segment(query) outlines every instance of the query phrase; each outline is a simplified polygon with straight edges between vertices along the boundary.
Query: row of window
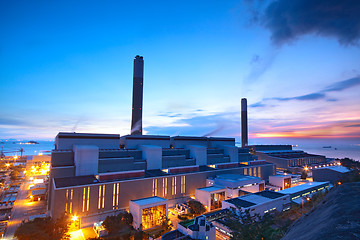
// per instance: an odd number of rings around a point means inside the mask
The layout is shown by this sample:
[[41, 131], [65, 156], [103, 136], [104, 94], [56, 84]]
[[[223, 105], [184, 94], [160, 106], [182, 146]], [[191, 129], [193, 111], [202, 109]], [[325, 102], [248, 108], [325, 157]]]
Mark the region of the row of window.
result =
[[[177, 177], [172, 177], [170, 178], [171, 180], [171, 193], [172, 195], [176, 195], [177, 193]], [[162, 196], [165, 197], [167, 196], [168, 185], [168, 178], [163, 178], [162, 181]], [[153, 183], [152, 194], [153, 196], [157, 196], [161, 194], [158, 193], [158, 180], [159, 180], [160, 183], [160, 179], [155, 179], [153, 179]], [[185, 176], [181, 176], [180, 181], [180, 192], [181, 194], [185, 194], [186, 188]]]
[[[89, 211], [90, 195], [90, 187], [83, 187], [82, 200], [82, 212]], [[71, 214], [73, 210], [73, 189], [66, 189], [66, 198], [65, 211]], [[118, 209], [119, 205], [119, 183], [113, 183], [113, 189], [112, 204], [113, 210]], [[98, 209], [102, 209], [105, 208], [105, 185], [100, 185], [98, 193]], [[177, 194], [177, 177], [171, 177], [171, 192], [172, 196]], [[168, 186], [168, 178], [162, 178], [162, 196], [165, 197], [167, 196]], [[152, 194], [154, 196], [158, 196], [158, 180], [160, 183], [160, 179], [153, 179], [153, 183]], [[185, 188], [186, 184], [185, 180], [185, 176], [180, 176], [180, 193], [185, 195]]]
[[244, 168], [244, 175], [248, 175], [258, 177], [262, 178], [261, 177], [261, 167], [252, 167], [248, 168]]

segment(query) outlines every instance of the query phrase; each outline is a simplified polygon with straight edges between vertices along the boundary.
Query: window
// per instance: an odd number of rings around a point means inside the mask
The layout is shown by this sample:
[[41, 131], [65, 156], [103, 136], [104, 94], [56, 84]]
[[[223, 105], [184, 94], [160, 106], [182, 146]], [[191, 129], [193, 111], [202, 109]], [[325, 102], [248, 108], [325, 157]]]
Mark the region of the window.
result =
[[86, 196], [86, 189], [84, 186], [83, 191], [83, 197], [82, 208], [82, 212], [86, 211], [85, 210]]
[[102, 202], [102, 208], [104, 208], [105, 200], [105, 185], [103, 185], [103, 189]]
[[172, 177], [172, 195], [175, 195], [176, 193], [176, 177]]
[[185, 180], [185, 176], [181, 176], [181, 193], [184, 194], [185, 194], [185, 187], [186, 185]]
[[113, 186], [113, 211], [115, 209], [116, 201], [115, 202], [116, 196], [116, 183], [114, 183]]
[[153, 179], [153, 187], [152, 196], [157, 196], [157, 179]]
[[98, 204], [98, 209], [102, 208], [101, 207], [101, 199], [102, 187], [100, 184], [99, 189]]
[[117, 187], [116, 200], [116, 205], [118, 209], [119, 201], [119, 183], [117, 183]]
[[71, 189], [70, 198], [70, 207], [69, 212], [71, 215], [72, 211], [72, 207], [73, 193], [73, 189]]
[[166, 197], [167, 193], [167, 178], [163, 178], [163, 197]]
[[69, 191], [67, 188], [66, 193], [66, 198], [65, 211], [66, 213], [68, 210], [68, 205], [69, 195]]
[[89, 211], [89, 207], [90, 193], [90, 187], [88, 187], [87, 192], [87, 205], [86, 209], [88, 209], [85, 211]]

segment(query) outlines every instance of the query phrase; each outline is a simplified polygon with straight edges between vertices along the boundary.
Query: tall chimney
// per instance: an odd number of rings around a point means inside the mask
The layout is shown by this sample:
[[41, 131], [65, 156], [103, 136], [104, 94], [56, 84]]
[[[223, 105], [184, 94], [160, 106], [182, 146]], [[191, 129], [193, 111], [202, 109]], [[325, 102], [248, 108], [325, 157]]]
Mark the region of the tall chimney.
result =
[[142, 116], [143, 94], [143, 77], [144, 63], [143, 58], [144, 57], [137, 55], [134, 60], [133, 84], [133, 90], [132, 111], [132, 118], [131, 131], [131, 135], [142, 135]]
[[247, 111], [247, 100], [246, 98], [242, 98], [241, 101], [241, 141], [242, 147], [248, 146], [248, 128]]

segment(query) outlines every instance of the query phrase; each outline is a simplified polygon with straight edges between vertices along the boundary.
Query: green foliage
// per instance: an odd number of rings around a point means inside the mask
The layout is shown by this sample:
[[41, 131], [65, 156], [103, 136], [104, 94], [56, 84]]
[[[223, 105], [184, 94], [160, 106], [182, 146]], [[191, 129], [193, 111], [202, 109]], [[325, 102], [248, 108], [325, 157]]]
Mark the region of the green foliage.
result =
[[61, 240], [70, 239], [69, 235], [67, 235], [68, 230], [69, 226], [69, 218], [65, 215], [55, 220], [49, 217], [47, 218], [37, 218], [31, 221], [21, 224], [16, 230], [14, 236], [19, 240], [34, 240], [32, 239], [41, 240], [46, 240], [50, 239], [55, 240]]
[[233, 213], [233, 217], [228, 219], [227, 223], [232, 230], [233, 239], [239, 240], [243, 240], [254, 239], [252, 240], [271, 239], [267, 237], [273, 234], [270, 234], [272, 230], [269, 226], [273, 223], [270, 215], [266, 214], [262, 217], [259, 214], [251, 215], [249, 210], [244, 211], [246, 212], [241, 212], [237, 214], [235, 209], [232, 209]]
[[360, 169], [360, 162], [349, 158], [344, 158], [342, 159], [338, 159], [336, 160], [340, 160], [342, 166], [352, 169]]
[[126, 227], [130, 228], [133, 221], [133, 217], [131, 213], [125, 212], [120, 212], [118, 215], [114, 216], [107, 216], [102, 224], [106, 230], [109, 234], [116, 233], [117, 233], [122, 230]]
[[190, 200], [189, 202], [188, 200], [188, 205], [190, 209], [190, 211], [192, 214], [196, 214], [199, 215], [203, 214], [206, 210], [204, 206], [201, 202], [194, 200]]
[[306, 179], [308, 176], [309, 175], [305, 172], [307, 171], [303, 171], [301, 174], [301, 179]]

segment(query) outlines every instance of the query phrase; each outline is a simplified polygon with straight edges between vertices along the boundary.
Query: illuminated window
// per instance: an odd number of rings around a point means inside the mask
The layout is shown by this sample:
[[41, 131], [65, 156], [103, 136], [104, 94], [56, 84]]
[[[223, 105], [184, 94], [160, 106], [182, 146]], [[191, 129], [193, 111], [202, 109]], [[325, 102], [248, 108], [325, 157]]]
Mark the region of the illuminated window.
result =
[[248, 168], [244, 168], [244, 175], [248, 175]]
[[166, 197], [167, 193], [167, 178], [163, 178], [163, 197]]
[[69, 191], [67, 188], [66, 193], [66, 199], [65, 212], [69, 211], [68, 210], [68, 205], [69, 195]]
[[145, 229], [153, 228], [153, 227], [161, 225], [165, 216], [166, 216], [166, 205], [160, 205], [158, 206], [157, 206], [146, 208], [142, 210], [142, 227], [143, 231]]
[[185, 176], [181, 176], [181, 193], [184, 194], [185, 192], [185, 185], [186, 187], [185, 182]]
[[116, 200], [116, 205], [118, 209], [119, 195], [119, 183], [117, 183], [117, 187]]
[[101, 189], [102, 191], [102, 187], [100, 184], [99, 189], [98, 203], [98, 209], [100, 209], [101, 205], [101, 191], [102, 193]]
[[83, 191], [83, 197], [82, 208], [82, 212], [86, 211], [85, 210], [86, 195], [86, 189], [84, 186]]
[[176, 193], [176, 177], [172, 177], [172, 195], [175, 195]]
[[157, 179], [153, 179], [153, 189], [152, 194], [153, 196], [157, 196]]
[[87, 207], [86, 208], [88, 212], [89, 210], [89, 206], [90, 192], [90, 187], [88, 187], [87, 192]]
[[114, 183], [113, 186], [113, 209], [115, 206], [116, 200], [115, 202], [116, 196], [116, 183]]
[[73, 189], [71, 189], [70, 198], [70, 207], [69, 212], [71, 215], [72, 211], [72, 207], [73, 193]]
[[103, 185], [103, 189], [102, 202], [102, 208], [104, 208], [105, 200], [105, 185]]

